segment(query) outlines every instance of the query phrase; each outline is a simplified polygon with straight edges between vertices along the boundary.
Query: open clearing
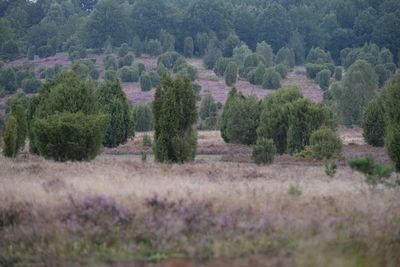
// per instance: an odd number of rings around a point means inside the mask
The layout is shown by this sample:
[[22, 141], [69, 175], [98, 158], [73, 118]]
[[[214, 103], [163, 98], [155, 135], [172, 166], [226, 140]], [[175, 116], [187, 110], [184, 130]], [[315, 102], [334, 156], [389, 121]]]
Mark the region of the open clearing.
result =
[[[260, 166], [246, 162], [242, 163], [234, 154], [249, 158], [250, 149], [239, 146], [222, 145], [218, 132], [199, 132], [199, 151], [213, 145], [216, 149], [198, 156], [195, 162], [181, 165], [158, 164], [153, 162], [150, 154], [148, 162], [142, 162], [138, 154], [104, 153], [92, 162], [74, 162], [58, 163], [22, 153], [15, 161], [0, 156], [0, 263], [7, 266], [15, 264], [58, 265], [107, 265], [130, 266], [135, 265], [182, 266], [397, 266], [400, 262], [400, 191], [380, 187], [372, 189], [365, 184], [362, 176], [341, 164], [334, 179], [326, 176], [322, 162], [305, 162], [281, 155], [272, 166]], [[141, 133], [125, 146], [140, 151]], [[348, 130], [341, 132], [354, 143], [357, 138], [355, 129], [350, 139]], [[362, 153], [364, 145], [352, 144], [357, 153]]]

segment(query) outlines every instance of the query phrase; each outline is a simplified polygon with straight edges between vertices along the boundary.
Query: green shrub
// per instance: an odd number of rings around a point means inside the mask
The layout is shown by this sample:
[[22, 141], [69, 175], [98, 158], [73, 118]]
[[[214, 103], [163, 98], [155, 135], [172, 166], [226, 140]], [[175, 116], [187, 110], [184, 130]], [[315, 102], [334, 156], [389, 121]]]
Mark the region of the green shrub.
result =
[[295, 57], [294, 53], [292, 49], [285, 47], [283, 47], [279, 49], [276, 55], [275, 60], [276, 64], [280, 64], [280, 63], [284, 64], [290, 68], [293, 68], [295, 65]]
[[374, 146], [380, 147], [384, 146], [384, 140], [386, 124], [385, 123], [385, 113], [383, 103], [380, 98], [375, 98], [368, 103], [364, 109], [361, 124], [362, 129], [363, 127], [363, 136], [367, 144]]
[[227, 58], [222, 57], [218, 59], [215, 65], [213, 70], [216, 75], [219, 76], [223, 76], [227, 67], [228, 63], [233, 60]]
[[202, 99], [202, 101], [200, 107], [200, 118], [203, 120], [205, 120], [210, 117], [215, 117], [217, 114], [217, 106], [214, 99], [211, 94], [206, 94]]
[[137, 57], [141, 57], [141, 56], [144, 51], [144, 45], [143, 43], [137, 35], [133, 38], [132, 43], [132, 48], [134, 52]]
[[292, 185], [294, 184], [290, 185], [289, 189], [288, 190], [288, 194], [294, 196], [298, 196], [302, 195], [302, 190], [301, 192], [300, 188], [298, 184]]
[[145, 147], [151, 147], [152, 145], [152, 140], [150, 136], [146, 134], [142, 136], [142, 146]]
[[184, 56], [189, 58], [193, 57], [194, 50], [194, 46], [193, 39], [192, 37], [186, 37], [184, 40]]
[[22, 86], [21, 86], [25, 93], [37, 93], [39, 89], [42, 85], [42, 82], [39, 80], [32, 78], [34, 79], [24, 79], [22, 82]]
[[137, 69], [139, 76], [140, 77], [144, 71], [145, 73], [146, 71], [146, 67], [142, 62], [138, 61], [137, 61], [133, 64], [133, 68]]
[[236, 63], [234, 62], [229, 62], [225, 71], [224, 76], [225, 82], [227, 86], [231, 86], [235, 84], [237, 80], [237, 72], [238, 74]]
[[385, 68], [386, 67], [382, 64], [381, 64], [374, 66], [375, 73], [376, 73], [378, 77], [378, 81], [379, 87], [382, 87], [386, 81], [390, 78], [391, 74], [391, 72]]
[[334, 76], [335, 76], [336, 81], [341, 81], [342, 79], [342, 69], [340, 67], [336, 67], [335, 70]]
[[10, 115], [14, 117], [16, 120], [16, 127], [17, 125], [16, 134], [17, 132], [16, 146], [15, 148], [17, 152], [25, 147], [25, 140], [27, 136], [28, 127], [27, 124], [27, 120], [26, 111], [24, 107], [21, 102], [21, 100], [17, 98], [13, 98], [11, 101], [11, 110]]
[[150, 75], [147, 73], [143, 73], [140, 77], [140, 83], [141, 91], [150, 91], [152, 88], [152, 83]]
[[34, 60], [34, 55], [35, 57], [36, 50], [35, 46], [32, 46], [28, 48], [27, 55], [28, 60]]
[[386, 133], [384, 141], [387, 152], [397, 172], [400, 172], [400, 124], [399, 124], [392, 123], [387, 126]]
[[127, 55], [129, 51], [129, 45], [127, 43], [123, 43], [119, 49], [118, 50], [118, 56], [121, 58]]
[[17, 85], [16, 74], [13, 68], [4, 68], [0, 70], [0, 84], [5, 90], [9, 92], [13, 92], [17, 89]]
[[177, 73], [182, 75], [186, 75], [193, 81], [195, 81], [197, 77], [197, 69], [191, 65], [186, 63], [183, 65], [181, 65], [181, 67]]
[[163, 52], [161, 44], [159, 40], [149, 40], [147, 44], [146, 50], [149, 55], [153, 56], [157, 56], [161, 54]]
[[222, 57], [222, 53], [221, 49], [217, 47], [217, 45], [210, 41], [210, 42], [208, 46], [204, 57], [203, 58], [203, 62], [204, 66], [208, 69], [213, 69], [218, 59]]
[[134, 136], [134, 125], [131, 116], [129, 106], [129, 102], [125, 94], [119, 81], [118, 80], [112, 83], [108, 82], [102, 83], [97, 90], [97, 95], [99, 103], [101, 113], [109, 115], [109, 120], [106, 131], [104, 139], [103, 145], [107, 147], [117, 147], [118, 145], [126, 143], [129, 138]]
[[252, 157], [255, 163], [259, 165], [268, 165], [273, 163], [276, 152], [276, 148], [274, 143], [272, 139], [260, 138], [258, 138], [256, 143], [253, 148]]
[[197, 120], [196, 103], [191, 81], [187, 77], [183, 77], [179, 75], [174, 79], [167, 75], [163, 75], [161, 82], [156, 91], [153, 104], [153, 112], [155, 125], [154, 142], [153, 149], [156, 161], [161, 162], [167, 162], [182, 163], [194, 160], [196, 154], [197, 144], [197, 133], [194, 126]]
[[311, 134], [310, 141], [310, 145], [305, 148], [304, 152], [301, 152], [296, 156], [310, 158], [321, 160], [337, 158], [340, 154], [342, 150], [342, 141], [336, 132], [328, 128], [322, 128], [315, 131]]
[[51, 46], [47, 45], [39, 47], [37, 51], [39, 58], [46, 58], [52, 56], [54, 56], [56, 53]]
[[272, 68], [268, 69], [267, 69], [264, 75], [262, 83], [262, 88], [267, 89], [277, 89], [281, 87], [281, 77], [279, 73]]
[[147, 152], [145, 151], [141, 151], [141, 160], [143, 163], [147, 161]]
[[157, 65], [163, 64], [167, 69], [172, 69], [178, 59], [182, 59], [182, 56], [176, 52], [174, 51], [169, 51], [165, 53], [164, 53], [158, 57], [157, 61]]
[[138, 72], [132, 68], [128, 67], [125, 66], [119, 70], [119, 76], [122, 82], [137, 82], [138, 78]]
[[116, 80], [117, 76], [116, 71], [112, 70], [106, 70], [104, 77], [104, 80], [111, 82], [114, 82]]
[[348, 161], [349, 167], [365, 175], [365, 182], [370, 185], [375, 186], [379, 184], [383, 184], [391, 187], [395, 185], [386, 180], [391, 176], [393, 169], [383, 166], [379, 162], [375, 162], [374, 158], [370, 155], [364, 156], [366, 157], [353, 159]]
[[151, 80], [152, 88], [153, 88], [157, 87], [160, 82], [160, 75], [156, 72], [150, 72], [149, 75]]
[[104, 58], [104, 66], [106, 70], [116, 70], [117, 68], [116, 60], [114, 56], [110, 55], [106, 55]]
[[260, 85], [263, 83], [263, 79], [264, 75], [266, 72], [265, 66], [262, 64], [261, 64], [247, 74], [247, 78], [250, 83], [256, 85]]
[[7, 121], [5, 128], [5, 130], [3, 140], [4, 141], [3, 154], [6, 157], [15, 157], [17, 152], [17, 122], [15, 117], [14, 116], [10, 116]]
[[319, 85], [321, 89], [325, 91], [326, 90], [329, 88], [330, 84], [331, 73], [329, 70], [325, 69], [318, 73], [316, 77], [316, 81]]
[[125, 66], [131, 66], [133, 61], [133, 56], [129, 54], [125, 55], [124, 57], [120, 58], [118, 62], [119, 68], [121, 68]]
[[150, 131], [154, 129], [153, 119], [152, 110], [150, 104], [137, 104], [139, 105], [135, 105], [132, 112], [134, 124], [135, 126], [135, 130], [139, 132], [143, 132]]
[[281, 63], [275, 66], [275, 71], [277, 71], [280, 75], [282, 79], [285, 79], [286, 78], [289, 71], [288, 67], [285, 65]]
[[326, 68], [325, 67], [325, 66], [321, 64], [315, 64], [310, 63], [306, 64], [306, 71], [307, 77], [311, 79], [315, 79], [318, 73]]
[[108, 116], [104, 115], [85, 115], [82, 113], [61, 113], [42, 119], [34, 120], [33, 130], [37, 143], [40, 154], [45, 157], [54, 159], [58, 161], [65, 161], [70, 160], [74, 161], [89, 160], [93, 159], [99, 154], [101, 145], [103, 141], [108, 122]]
[[337, 171], [337, 166], [338, 168], [336, 161], [334, 160], [331, 161], [326, 163], [325, 166], [325, 174], [330, 177], [333, 178], [335, 175]]

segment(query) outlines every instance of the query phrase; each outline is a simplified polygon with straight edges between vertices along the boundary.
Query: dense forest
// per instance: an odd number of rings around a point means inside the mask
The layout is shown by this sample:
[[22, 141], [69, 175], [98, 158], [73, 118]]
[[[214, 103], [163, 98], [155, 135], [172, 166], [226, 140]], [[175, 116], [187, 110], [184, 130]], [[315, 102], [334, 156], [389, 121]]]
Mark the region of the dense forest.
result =
[[369, 41], [381, 47], [388, 48], [397, 60], [400, 43], [400, 2], [396, 0], [266, 0], [151, 0], [39, 0], [35, 1], [21, 0], [3, 0], [0, 4], [0, 43], [2, 60], [9, 60], [24, 56], [32, 46], [37, 50], [49, 48], [52, 52], [77, 50], [81, 47], [86, 48], [103, 49], [109, 45], [118, 47], [124, 43], [138, 47], [143, 43], [145, 48], [153, 40], [160, 40], [163, 50], [173, 48], [180, 53], [184, 51], [184, 38], [191, 37], [194, 41], [195, 54], [201, 56], [204, 52], [204, 33], [210, 38], [217, 38], [225, 56], [230, 56], [239, 39], [254, 51], [258, 42], [264, 41], [271, 45], [275, 54], [281, 48], [286, 46], [293, 49], [296, 55], [296, 63], [301, 64], [312, 47], [319, 47], [330, 52], [334, 61], [339, 64], [342, 49], [362, 46]]

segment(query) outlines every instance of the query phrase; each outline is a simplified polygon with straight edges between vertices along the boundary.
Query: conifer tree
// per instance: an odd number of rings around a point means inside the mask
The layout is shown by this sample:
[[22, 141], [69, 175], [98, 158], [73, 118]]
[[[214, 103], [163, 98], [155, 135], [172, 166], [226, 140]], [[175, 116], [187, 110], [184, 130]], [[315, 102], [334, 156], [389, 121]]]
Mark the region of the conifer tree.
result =
[[4, 142], [3, 155], [7, 157], [15, 157], [15, 156], [17, 152], [17, 121], [14, 116], [10, 116], [7, 121], [5, 129], [5, 131], [3, 139]]
[[17, 126], [17, 130], [16, 151], [18, 152], [19, 150], [24, 148], [25, 142], [27, 135], [28, 128], [27, 123], [26, 111], [21, 102], [20, 99], [13, 99], [11, 102], [11, 114], [16, 120]]
[[106, 81], [99, 86], [97, 93], [100, 105], [100, 109], [104, 114], [108, 114], [110, 118], [107, 130], [104, 138], [103, 145], [107, 147], [115, 147], [126, 142], [128, 138], [134, 136], [134, 126], [130, 114], [129, 106], [128, 101], [119, 81], [118, 80], [112, 83]]
[[197, 141], [197, 134], [194, 125], [197, 119], [197, 115], [195, 103], [195, 95], [192, 88], [192, 83], [188, 77], [178, 75], [175, 80], [168, 74], [164, 74], [158, 87], [157, 87], [153, 104], [153, 111], [155, 127], [154, 142], [154, 151], [156, 161], [161, 162], [183, 163], [194, 159], [196, 153]]
[[236, 83], [237, 79], [237, 72], [238, 72], [236, 63], [234, 62], [229, 62], [225, 71], [224, 76], [225, 82], [227, 86], [231, 86]]
[[193, 39], [192, 37], [186, 37], [184, 40], [184, 56], [189, 58], [193, 57], [194, 50], [194, 46]]

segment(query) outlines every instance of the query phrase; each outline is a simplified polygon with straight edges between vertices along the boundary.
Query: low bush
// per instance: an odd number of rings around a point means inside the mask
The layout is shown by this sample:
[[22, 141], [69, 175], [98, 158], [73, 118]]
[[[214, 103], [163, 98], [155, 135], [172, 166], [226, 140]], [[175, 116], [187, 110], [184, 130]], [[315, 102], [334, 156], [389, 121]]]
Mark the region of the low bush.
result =
[[274, 69], [270, 68], [271, 69], [267, 69], [263, 78], [262, 87], [262, 88], [267, 89], [277, 89], [281, 87], [281, 78], [280, 74], [276, 71]]
[[34, 79], [24, 79], [22, 82], [22, 89], [23, 89], [25, 93], [37, 93], [38, 91], [38, 89], [42, 87], [42, 83], [40, 80]]
[[294, 156], [300, 157], [317, 159], [318, 160], [323, 160], [337, 158], [340, 154], [342, 150], [342, 142], [340, 138], [337, 133], [332, 130], [328, 128], [322, 128], [315, 131], [311, 134], [310, 141], [310, 145], [306, 146], [304, 150]]
[[325, 66], [321, 64], [315, 64], [310, 63], [306, 64], [306, 71], [307, 77], [311, 79], [315, 79], [318, 73], [326, 68], [325, 67]]
[[143, 73], [140, 77], [140, 83], [141, 91], [150, 91], [152, 87], [152, 83], [150, 75], [147, 73]]
[[252, 157], [255, 163], [259, 165], [266, 165], [271, 164], [273, 163], [276, 152], [276, 148], [274, 143], [272, 139], [260, 138], [258, 138], [256, 143], [254, 147], [253, 148]]

